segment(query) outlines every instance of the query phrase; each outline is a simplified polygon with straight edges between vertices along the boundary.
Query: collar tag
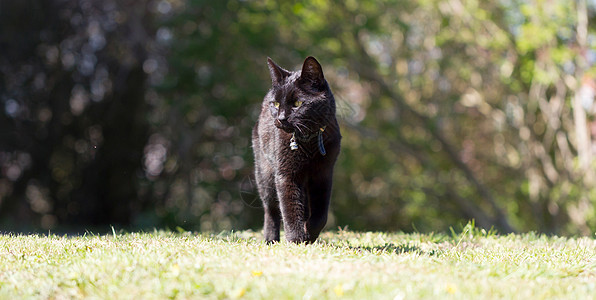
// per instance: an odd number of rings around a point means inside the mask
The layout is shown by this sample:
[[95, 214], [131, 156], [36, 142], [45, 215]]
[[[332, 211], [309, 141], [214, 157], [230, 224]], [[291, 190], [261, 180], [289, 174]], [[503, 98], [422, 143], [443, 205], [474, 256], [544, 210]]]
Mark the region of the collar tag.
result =
[[294, 133], [291, 138], [290, 141], [290, 145], [289, 145], [291, 150], [296, 150], [298, 149], [298, 145], [296, 141], [295, 134], [296, 133]]
[[[324, 146], [323, 140], [323, 136], [322, 135], [326, 128], [326, 126], [320, 128], [318, 133], [316, 133], [316, 135], [318, 139], [318, 145], [319, 151], [324, 157], [326, 154], [326, 150]], [[290, 145], [290, 150], [298, 150], [298, 142], [297, 144], [295, 133], [293, 133], [290, 142], [289, 147]], [[308, 140], [312, 139], [313, 136]]]

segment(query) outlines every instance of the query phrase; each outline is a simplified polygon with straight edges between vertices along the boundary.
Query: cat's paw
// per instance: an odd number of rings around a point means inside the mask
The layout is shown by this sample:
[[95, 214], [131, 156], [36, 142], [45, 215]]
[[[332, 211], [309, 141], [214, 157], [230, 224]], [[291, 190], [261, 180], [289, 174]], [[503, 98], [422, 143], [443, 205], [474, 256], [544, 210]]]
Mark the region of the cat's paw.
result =
[[265, 242], [268, 245], [276, 244], [279, 243], [280, 240], [279, 239], [275, 240], [277, 239], [266, 239]]
[[311, 239], [311, 238], [309, 234], [304, 232], [299, 232], [296, 234], [286, 234], [286, 238], [288, 242], [299, 244], [309, 244], [315, 241]]

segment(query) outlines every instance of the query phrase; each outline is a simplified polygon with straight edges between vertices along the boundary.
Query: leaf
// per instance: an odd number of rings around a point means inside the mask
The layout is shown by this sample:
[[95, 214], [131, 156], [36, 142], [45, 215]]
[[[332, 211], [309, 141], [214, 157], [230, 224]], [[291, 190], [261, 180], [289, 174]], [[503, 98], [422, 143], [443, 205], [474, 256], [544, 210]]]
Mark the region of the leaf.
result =
[[334, 292], [338, 297], [342, 297], [344, 294], [343, 285], [336, 285], [333, 290], [334, 290]]

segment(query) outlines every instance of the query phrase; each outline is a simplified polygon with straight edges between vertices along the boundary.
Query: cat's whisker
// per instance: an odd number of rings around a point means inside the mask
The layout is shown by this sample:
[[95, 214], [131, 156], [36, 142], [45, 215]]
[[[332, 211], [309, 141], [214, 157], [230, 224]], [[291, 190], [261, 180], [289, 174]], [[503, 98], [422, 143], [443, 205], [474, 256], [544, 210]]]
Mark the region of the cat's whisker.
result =
[[[308, 130], [308, 127], [305, 125], [301, 123], [297, 123], [296, 125], [297, 125], [296, 127], [299, 131], [301, 135], [305, 135], [305, 130]], [[304, 129], [304, 130], [302, 129], [303, 127]]]
[[[312, 127], [320, 127], [319, 124], [321, 123], [314, 121], [316, 120], [307, 119], [302, 121], [309, 122], [309, 124], [311, 124], [316, 125]], [[305, 124], [301, 124], [306, 128], [307, 128], [309, 127]], [[313, 129], [315, 130], [318, 128]]]

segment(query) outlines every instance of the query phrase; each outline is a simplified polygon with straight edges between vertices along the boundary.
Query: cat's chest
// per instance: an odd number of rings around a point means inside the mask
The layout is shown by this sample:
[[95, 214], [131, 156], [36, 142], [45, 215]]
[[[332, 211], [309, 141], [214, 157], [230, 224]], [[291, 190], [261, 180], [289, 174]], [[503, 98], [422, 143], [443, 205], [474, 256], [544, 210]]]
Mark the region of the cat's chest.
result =
[[316, 135], [308, 140], [301, 140], [289, 138], [278, 139], [275, 163], [280, 169], [293, 169], [297, 171], [301, 169], [308, 169], [326, 160], [330, 157], [327, 153], [327, 141], [322, 140], [318, 142], [318, 135]]
[[313, 161], [315, 152], [311, 149], [314, 145], [306, 141], [302, 141], [292, 138], [292, 134], [275, 130], [277, 131], [267, 133], [268, 136], [263, 137], [265, 141], [262, 151], [269, 164], [276, 168], [280, 168], [284, 169], [291, 168], [303, 168]]
[[277, 157], [278, 162], [307, 162], [309, 159], [309, 151], [310, 145], [302, 141], [297, 140], [293, 135], [284, 133], [279, 134], [275, 140], [275, 146]]

